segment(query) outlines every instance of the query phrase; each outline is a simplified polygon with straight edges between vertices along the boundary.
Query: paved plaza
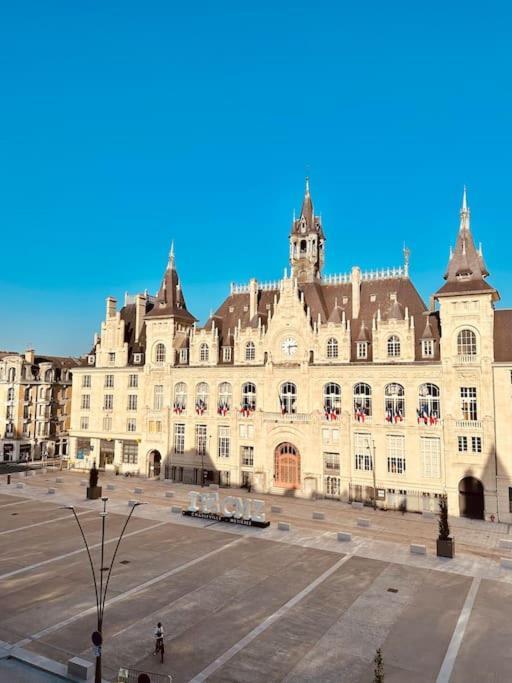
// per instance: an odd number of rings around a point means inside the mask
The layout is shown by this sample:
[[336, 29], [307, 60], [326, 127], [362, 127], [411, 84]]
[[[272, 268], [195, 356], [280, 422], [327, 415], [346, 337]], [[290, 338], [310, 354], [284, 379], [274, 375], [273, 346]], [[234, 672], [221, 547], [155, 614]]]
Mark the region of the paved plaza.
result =
[[[107, 603], [104, 631], [104, 679], [115, 680], [120, 667], [172, 674], [174, 681], [321, 681], [372, 682], [375, 649], [382, 647], [387, 681], [507, 681], [512, 679], [511, 639], [512, 571], [500, 567], [500, 559], [510, 553], [499, 548], [499, 539], [510, 538], [508, 526], [453, 519], [458, 554], [452, 561], [435, 558], [436, 520], [410, 514], [354, 509], [334, 501], [309, 501], [263, 496], [271, 524], [268, 529], [248, 528], [183, 517], [171, 511], [171, 506], [186, 506], [188, 486], [110, 476], [101, 479], [109, 500], [107, 560], [129, 509], [127, 500], [137, 498], [148, 503], [134, 512], [114, 568]], [[93, 661], [90, 635], [95, 629], [95, 608], [90, 570], [74, 518], [59, 506], [75, 503], [90, 544], [99, 543], [100, 501], [86, 501], [79, 473], [45, 473], [0, 484], [0, 577], [1, 587], [0, 640], [17, 650], [63, 663], [75, 655]], [[154, 626], [160, 620], [165, 628], [166, 660], [162, 666], [152, 654]], [[427, 556], [410, 555], [409, 543], [426, 544]], [[353, 542], [338, 542], [337, 531], [352, 532]], [[276, 529], [279, 520], [290, 522], [290, 532]], [[370, 527], [357, 527], [357, 517], [369, 518]], [[325, 520], [312, 520], [312, 512], [324, 512]], [[270, 513], [270, 505], [282, 506], [282, 512]], [[134, 495], [136, 485], [144, 489], [143, 494]], [[92, 550], [97, 562], [99, 549]]]

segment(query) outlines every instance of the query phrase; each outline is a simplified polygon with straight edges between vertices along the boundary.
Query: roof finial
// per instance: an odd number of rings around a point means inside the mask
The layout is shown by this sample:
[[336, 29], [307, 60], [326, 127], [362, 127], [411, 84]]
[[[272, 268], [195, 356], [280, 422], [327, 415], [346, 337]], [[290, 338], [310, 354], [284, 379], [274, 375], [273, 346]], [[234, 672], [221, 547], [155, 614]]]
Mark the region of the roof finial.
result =
[[409, 248], [407, 248], [405, 243], [405, 241], [403, 245], [404, 265], [404, 273], [406, 277], [408, 277], [409, 271], [409, 266], [410, 252]]
[[172, 240], [169, 255], [169, 262], [168, 267], [172, 269], [174, 269], [175, 265], [174, 241], [175, 240]]
[[305, 194], [309, 194], [310, 193], [309, 182], [309, 176], [306, 176], [305, 183]]
[[464, 185], [462, 203], [460, 214], [460, 231], [466, 230], [469, 231], [470, 227], [470, 211], [467, 204], [467, 190], [466, 185]]

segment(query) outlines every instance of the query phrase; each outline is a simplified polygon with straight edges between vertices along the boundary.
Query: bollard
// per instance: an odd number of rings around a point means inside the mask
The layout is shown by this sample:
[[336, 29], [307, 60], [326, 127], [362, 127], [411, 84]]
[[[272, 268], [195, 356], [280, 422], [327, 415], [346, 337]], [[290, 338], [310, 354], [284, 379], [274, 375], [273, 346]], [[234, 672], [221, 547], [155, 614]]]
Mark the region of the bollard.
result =
[[24, 484], [22, 482], [18, 482], [16, 485], [17, 490], [18, 489], [22, 489], [24, 488]]
[[338, 532], [337, 535], [337, 540], [341, 542], [351, 542], [352, 540], [352, 534], [348, 532]]
[[171, 509], [171, 513], [180, 514], [182, 513], [182, 508], [178, 506], [172, 506]]
[[315, 520], [324, 520], [325, 518], [325, 514], [322, 512], [313, 512], [312, 515], [312, 519]]
[[128, 506], [130, 507], [134, 507], [135, 505], [138, 501], [134, 500], [128, 500]]
[[364, 527], [368, 527], [370, 526], [370, 522], [369, 519], [365, 518], [358, 518], [357, 521], [357, 526]]
[[137, 494], [141, 494], [143, 493], [143, 489], [138, 487], [137, 486], [134, 490], [134, 493]]
[[48, 494], [55, 494], [55, 488], [48, 488]]
[[502, 568], [508, 569], [512, 569], [512, 558], [500, 558], [500, 563]]
[[56, 483], [64, 483], [64, 479], [60, 477], [57, 477], [56, 479]]
[[290, 531], [291, 529], [290, 523], [286, 522], [279, 521], [278, 524], [278, 530], [286, 531]]
[[114, 491], [115, 489], [115, 485], [113, 484], [107, 484], [107, 490]]
[[353, 501], [351, 504], [352, 508], [357, 509], [363, 509], [364, 505], [362, 502]]
[[427, 551], [425, 545], [417, 544], [412, 543], [414, 544], [410, 544], [410, 552], [411, 554], [415, 554], [426, 555]]
[[174, 492], [172, 491], [167, 491], [166, 490], [165, 495], [166, 498], [170, 498], [174, 497]]
[[272, 505], [271, 508], [271, 512], [274, 513], [278, 513], [278, 514], [282, 513], [282, 507], [274, 505]]
[[499, 547], [501, 548], [508, 549], [512, 549], [512, 539], [500, 539], [499, 543]]

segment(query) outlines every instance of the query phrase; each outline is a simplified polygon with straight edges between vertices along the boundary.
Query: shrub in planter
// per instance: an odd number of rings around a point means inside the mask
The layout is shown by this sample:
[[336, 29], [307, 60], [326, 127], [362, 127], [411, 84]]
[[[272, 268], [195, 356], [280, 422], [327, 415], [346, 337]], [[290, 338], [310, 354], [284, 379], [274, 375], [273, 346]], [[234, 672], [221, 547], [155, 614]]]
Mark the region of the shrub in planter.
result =
[[454, 539], [450, 537], [450, 531], [448, 519], [448, 509], [447, 496], [443, 495], [439, 501], [439, 517], [438, 521], [439, 529], [439, 533], [437, 541], [437, 555], [443, 557], [453, 558], [455, 546]]
[[94, 461], [89, 476], [89, 485], [87, 488], [87, 499], [97, 499], [101, 497], [102, 493], [102, 487], [98, 486], [98, 480], [99, 472]]

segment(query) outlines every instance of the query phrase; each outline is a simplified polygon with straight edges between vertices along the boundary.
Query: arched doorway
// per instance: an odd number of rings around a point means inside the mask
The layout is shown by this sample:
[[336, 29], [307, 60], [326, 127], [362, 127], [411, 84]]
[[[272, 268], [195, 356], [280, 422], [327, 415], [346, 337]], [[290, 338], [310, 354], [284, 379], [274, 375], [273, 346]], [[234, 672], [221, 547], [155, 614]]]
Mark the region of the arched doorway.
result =
[[158, 450], [153, 450], [149, 453], [148, 460], [148, 477], [157, 477], [160, 475], [161, 467], [161, 455]]
[[279, 444], [275, 451], [274, 474], [274, 480], [275, 486], [288, 489], [296, 489], [300, 487], [300, 454], [293, 444], [287, 442]]
[[481, 482], [477, 479], [473, 477], [464, 477], [459, 483], [459, 508], [461, 516], [476, 519], [484, 519], [484, 488]]

